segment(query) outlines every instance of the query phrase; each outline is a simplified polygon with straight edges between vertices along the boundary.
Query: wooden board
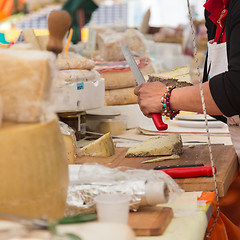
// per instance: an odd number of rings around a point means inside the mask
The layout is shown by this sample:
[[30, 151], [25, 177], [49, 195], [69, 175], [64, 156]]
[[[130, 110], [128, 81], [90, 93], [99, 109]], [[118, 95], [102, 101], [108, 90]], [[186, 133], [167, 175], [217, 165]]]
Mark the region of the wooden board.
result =
[[155, 236], [162, 235], [168, 225], [171, 221], [173, 217], [173, 212], [171, 208], [167, 207], [150, 207], [146, 206], [144, 207], [140, 207], [137, 212], [131, 212], [129, 215], [129, 219], [128, 223], [130, 226], [134, 231], [137, 237], [138, 236]]
[[[149, 163], [145, 164], [141, 163], [142, 161], [155, 158], [153, 157], [147, 157], [125, 158], [127, 148], [116, 148], [116, 152], [113, 156], [105, 158], [101, 157], [83, 157], [77, 158], [76, 163], [82, 164], [83, 163], [97, 163], [113, 168], [121, 166], [125, 166], [140, 169], [146, 169], [148, 170], [160, 165], [163, 166], [179, 164], [189, 164], [202, 163], [206, 166], [211, 166], [210, 160], [208, 146], [204, 146], [195, 146], [194, 148], [184, 147], [184, 151], [180, 158], [180, 159], [171, 160], [167, 160], [162, 162], [156, 163]], [[215, 164], [217, 171], [217, 176], [216, 176], [220, 198], [225, 195], [233, 178], [233, 177], [237, 170], [238, 166], [237, 156], [234, 149], [233, 145], [212, 145], [213, 159], [214, 157]], [[174, 179], [179, 185], [182, 188], [186, 191], [211, 191], [215, 190], [214, 186], [213, 177], [202, 177], [198, 178], [194, 178]]]

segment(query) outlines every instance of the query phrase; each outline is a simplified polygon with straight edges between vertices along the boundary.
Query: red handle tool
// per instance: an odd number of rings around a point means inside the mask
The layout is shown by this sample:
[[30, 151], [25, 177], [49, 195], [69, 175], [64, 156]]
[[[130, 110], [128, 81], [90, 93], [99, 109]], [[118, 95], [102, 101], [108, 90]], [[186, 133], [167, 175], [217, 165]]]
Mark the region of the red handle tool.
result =
[[[209, 176], [213, 176], [212, 166], [203, 166], [201, 167], [191, 167], [181, 168], [163, 169], [159, 171], [163, 171], [167, 174], [173, 178], [181, 178], [198, 177]], [[216, 174], [216, 167], [214, 167], [215, 171]]]
[[162, 121], [162, 116], [160, 114], [152, 113], [151, 116], [153, 121], [155, 125], [158, 130], [167, 130], [168, 127], [169, 126]]

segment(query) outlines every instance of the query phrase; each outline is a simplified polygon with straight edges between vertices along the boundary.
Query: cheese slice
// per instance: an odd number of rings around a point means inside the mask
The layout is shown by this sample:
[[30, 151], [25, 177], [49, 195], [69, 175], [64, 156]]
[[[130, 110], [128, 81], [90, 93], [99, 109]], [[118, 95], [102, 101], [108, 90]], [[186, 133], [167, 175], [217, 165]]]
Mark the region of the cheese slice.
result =
[[24, 122], [32, 122], [39, 121], [46, 109], [46, 105], [43, 105], [50, 99], [50, 91], [54, 70], [54, 65], [55, 57], [53, 53], [33, 50], [26, 50], [0, 49], [0, 94], [2, 99], [3, 109], [3, 120], [7, 121]]
[[86, 156], [103, 157], [108, 157], [114, 155], [115, 151], [114, 144], [110, 133], [107, 133], [92, 143], [78, 150], [78, 155], [81, 156]]
[[183, 150], [181, 136], [178, 134], [172, 134], [170, 135], [162, 135], [157, 137], [151, 138], [148, 139], [140, 143], [133, 147], [129, 148], [125, 156], [126, 157], [138, 157], [166, 155], [177, 155], [181, 154]]
[[17, 215], [34, 218], [38, 218], [45, 216], [51, 219], [57, 219], [63, 217], [67, 195], [68, 183], [68, 171], [67, 156], [57, 117], [55, 116], [44, 123], [23, 123], [3, 122], [0, 131], [0, 150], [1, 154], [0, 161], [0, 167], [1, 171], [0, 178], [0, 212], [8, 214]]

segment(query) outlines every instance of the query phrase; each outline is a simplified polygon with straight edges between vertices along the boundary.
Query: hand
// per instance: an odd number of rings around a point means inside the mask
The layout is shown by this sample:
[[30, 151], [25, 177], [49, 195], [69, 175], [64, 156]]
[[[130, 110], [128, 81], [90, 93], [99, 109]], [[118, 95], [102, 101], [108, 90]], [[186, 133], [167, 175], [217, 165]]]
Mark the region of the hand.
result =
[[162, 113], [162, 106], [161, 99], [166, 90], [166, 86], [162, 83], [157, 81], [155, 82], [144, 83], [136, 87], [134, 91], [134, 94], [138, 96], [138, 103], [143, 114], [148, 117], [151, 117], [150, 113]]

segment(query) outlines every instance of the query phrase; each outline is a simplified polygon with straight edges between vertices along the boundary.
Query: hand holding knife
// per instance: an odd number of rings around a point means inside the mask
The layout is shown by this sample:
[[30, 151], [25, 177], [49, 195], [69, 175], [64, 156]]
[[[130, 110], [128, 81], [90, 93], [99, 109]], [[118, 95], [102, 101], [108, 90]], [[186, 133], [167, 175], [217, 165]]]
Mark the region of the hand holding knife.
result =
[[[127, 47], [128, 46], [123, 46], [122, 49], [123, 54], [127, 62], [130, 67], [131, 71], [132, 71], [136, 81], [137, 85], [139, 85], [145, 82], [145, 80], [135, 60], [130, 51]], [[168, 127], [168, 125], [163, 122], [161, 114], [157, 113], [152, 113], [151, 116], [155, 125], [158, 130], [166, 130]]]

